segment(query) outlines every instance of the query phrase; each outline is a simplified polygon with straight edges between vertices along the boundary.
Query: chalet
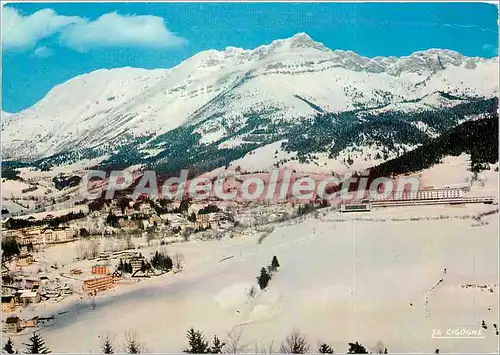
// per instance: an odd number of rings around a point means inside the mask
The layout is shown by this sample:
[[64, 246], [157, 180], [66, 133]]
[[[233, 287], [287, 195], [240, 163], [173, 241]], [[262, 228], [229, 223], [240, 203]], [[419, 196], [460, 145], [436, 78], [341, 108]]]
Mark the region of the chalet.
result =
[[12, 296], [6, 296], [2, 295], [1, 297], [2, 307], [2, 312], [6, 313], [14, 311], [16, 306], [14, 297]]
[[31, 328], [36, 326], [38, 321], [38, 317], [34, 317], [34, 318], [27, 320], [21, 320], [20, 323], [20, 327], [23, 328]]
[[7, 333], [16, 333], [20, 331], [21, 329], [20, 319], [16, 316], [10, 316], [6, 318], [4, 327], [4, 331]]
[[41, 299], [40, 294], [38, 291], [25, 290], [21, 290], [17, 292], [20, 293], [19, 296], [20, 303], [25, 304], [35, 303], [39, 303]]

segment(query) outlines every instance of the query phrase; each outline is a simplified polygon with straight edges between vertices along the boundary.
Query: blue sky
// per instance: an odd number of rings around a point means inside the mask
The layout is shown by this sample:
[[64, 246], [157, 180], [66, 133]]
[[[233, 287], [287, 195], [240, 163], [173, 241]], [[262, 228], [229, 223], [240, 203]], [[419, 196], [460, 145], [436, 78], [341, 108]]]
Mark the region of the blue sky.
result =
[[298, 32], [307, 32], [314, 40], [324, 43], [328, 48], [351, 50], [365, 56], [400, 56], [431, 48], [444, 48], [458, 51], [466, 55], [488, 57], [496, 56], [498, 51], [498, 10], [495, 5], [476, 3], [378, 3], [191, 3], [12, 3], [2, 7], [2, 110], [9, 112], [16, 112], [29, 107], [45, 96], [52, 87], [77, 75], [98, 69], [128, 66], [147, 68], [169, 68], [200, 51], [208, 49], [223, 49], [228, 46], [253, 48], [280, 38], [287, 38]]

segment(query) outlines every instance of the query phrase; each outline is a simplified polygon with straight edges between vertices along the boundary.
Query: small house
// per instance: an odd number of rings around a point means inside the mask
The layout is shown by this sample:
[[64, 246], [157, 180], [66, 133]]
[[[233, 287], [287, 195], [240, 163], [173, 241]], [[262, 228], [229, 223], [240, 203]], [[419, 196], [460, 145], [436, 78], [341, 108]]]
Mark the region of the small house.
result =
[[39, 303], [41, 299], [40, 294], [38, 291], [24, 290], [20, 290], [18, 291], [19, 295], [19, 299], [20, 303], [25, 304], [35, 303]]
[[82, 270], [80, 269], [71, 269], [70, 272], [71, 275], [78, 275], [82, 274]]
[[7, 333], [16, 333], [20, 331], [21, 330], [20, 319], [16, 316], [10, 316], [6, 318], [4, 327], [4, 331]]
[[20, 327], [25, 328], [31, 328], [36, 326], [37, 325], [38, 317], [34, 317], [34, 318], [27, 320], [21, 320], [20, 323]]
[[7, 313], [7, 312], [11, 312], [15, 310], [15, 300], [13, 296], [6, 296], [2, 295], [1, 297], [2, 307], [2, 312]]

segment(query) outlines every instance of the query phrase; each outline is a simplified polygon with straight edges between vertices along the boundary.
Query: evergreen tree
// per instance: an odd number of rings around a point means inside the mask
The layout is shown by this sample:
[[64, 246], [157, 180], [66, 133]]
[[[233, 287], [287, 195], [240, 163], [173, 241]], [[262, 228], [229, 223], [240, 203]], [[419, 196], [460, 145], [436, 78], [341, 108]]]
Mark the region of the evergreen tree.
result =
[[132, 338], [128, 338], [126, 341], [125, 348], [126, 353], [131, 354], [140, 354], [141, 352], [141, 346], [138, 342], [138, 341]]
[[200, 354], [209, 353], [209, 345], [201, 331], [196, 331], [192, 328], [188, 330], [187, 335], [189, 346], [189, 348], [184, 350], [185, 353]]
[[270, 279], [270, 275], [269, 274], [265, 268], [263, 268], [262, 267], [260, 276], [258, 278], [258, 283], [261, 290], [265, 289], [266, 288], [268, 284]]
[[104, 341], [103, 345], [101, 349], [104, 355], [105, 354], [114, 354], [114, 350], [111, 342], [109, 338], [107, 336]]
[[15, 237], [7, 237], [2, 240], [1, 244], [2, 252], [3, 250], [2, 257], [2, 261], [5, 260], [9, 260], [12, 256], [21, 254], [20, 253], [20, 249], [16, 240]]
[[30, 336], [30, 343], [24, 343], [27, 347], [26, 351], [24, 351], [28, 354], [47, 354], [51, 352], [45, 345], [45, 343], [43, 339], [39, 334], [35, 332], [31, 338]]
[[15, 352], [13, 347], [13, 343], [10, 337], [9, 338], [4, 346], [4, 351], [8, 354], [14, 354]]
[[318, 347], [318, 352], [324, 354], [333, 354], [334, 352], [333, 350], [328, 344], [324, 343]]
[[221, 342], [217, 336], [214, 336], [213, 343], [213, 344], [210, 350], [208, 351], [212, 354], [219, 354], [223, 352], [222, 350], [223, 348], [226, 344]]
[[355, 343], [349, 343], [349, 348], [348, 353], [351, 354], [368, 354], [366, 348], [357, 342]]
[[124, 270], [123, 272], [126, 273], [132, 273], [132, 266], [130, 262], [126, 261], [123, 266]]
[[272, 261], [271, 265], [273, 269], [273, 270], [277, 270], [280, 266], [279, 262], [276, 256], [277, 255], [274, 255]]

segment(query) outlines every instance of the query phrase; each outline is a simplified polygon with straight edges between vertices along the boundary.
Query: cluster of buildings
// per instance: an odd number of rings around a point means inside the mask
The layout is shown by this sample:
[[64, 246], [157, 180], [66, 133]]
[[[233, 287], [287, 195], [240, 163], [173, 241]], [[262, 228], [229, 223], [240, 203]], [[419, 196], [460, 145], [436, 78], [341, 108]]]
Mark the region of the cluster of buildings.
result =
[[22, 321], [15, 313], [18, 308], [24, 307], [29, 304], [37, 303], [41, 302], [40, 283], [34, 283], [31, 288], [17, 289], [15, 287], [11, 287], [6, 290], [4, 285], [2, 285], [2, 294], [1, 298], [2, 308], [2, 313], [8, 315], [4, 323], [4, 332], [17, 332], [26, 327], [35, 326], [34, 320]]
[[[100, 212], [95, 212], [93, 217], [99, 217], [104, 218], [111, 214], [118, 218], [118, 224], [121, 228], [128, 229], [136, 229], [147, 230], [152, 227], [156, 228], [160, 231], [166, 231], [170, 230], [179, 231], [186, 228], [201, 229], [223, 229], [232, 226], [228, 212], [219, 211], [210, 213], [198, 213], [198, 211], [207, 206], [207, 202], [201, 203], [193, 202], [190, 206], [187, 212], [181, 213], [174, 212], [158, 214], [154, 208], [152, 208], [149, 202], [143, 202], [136, 208], [128, 207], [123, 210], [114, 203], [104, 209]], [[196, 221], [190, 220], [190, 216], [194, 213], [196, 216]], [[173, 203], [171, 209], [179, 204]]]
[[[14, 237], [19, 245], [20, 246], [34, 245], [32, 246], [64, 243], [75, 240], [76, 234], [74, 230], [68, 226], [48, 227], [50, 226], [36, 226], [20, 229], [8, 229], [2, 230], [2, 235], [6, 237]], [[4, 223], [8, 223], [8, 219], [7, 221]]]
[[90, 268], [91, 275], [88, 277], [83, 276], [82, 283], [82, 289], [87, 295], [91, 296], [114, 287], [122, 275], [121, 271], [109, 266], [111, 260], [119, 260], [130, 264], [132, 275], [139, 271], [147, 260], [139, 253], [131, 251], [121, 251], [119, 252], [108, 253], [104, 252], [100, 254], [99, 258], [101, 262], [95, 264]]
[[6, 318], [4, 323], [3, 330], [6, 333], [16, 333], [26, 328], [31, 328], [36, 326], [40, 322], [47, 321], [45, 320], [53, 319], [53, 317], [47, 318], [34, 317], [33, 319], [23, 320], [16, 315], [11, 315]]

